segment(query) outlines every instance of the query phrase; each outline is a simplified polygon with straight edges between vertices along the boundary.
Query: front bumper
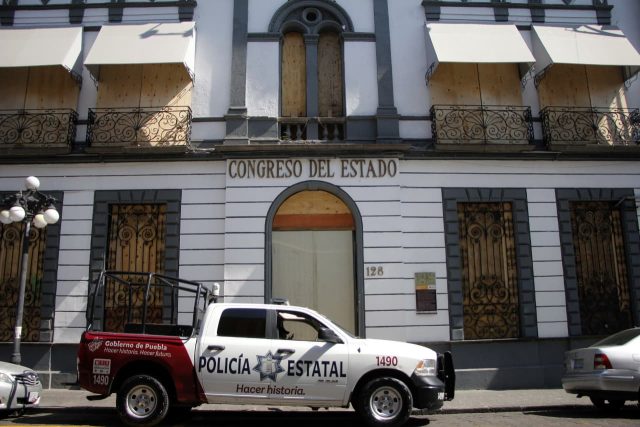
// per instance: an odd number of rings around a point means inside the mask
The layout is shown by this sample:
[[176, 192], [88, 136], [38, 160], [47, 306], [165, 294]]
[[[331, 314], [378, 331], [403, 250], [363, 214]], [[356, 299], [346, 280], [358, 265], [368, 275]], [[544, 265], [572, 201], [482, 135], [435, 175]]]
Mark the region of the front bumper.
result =
[[436, 410], [442, 407], [445, 399], [445, 385], [441, 380], [436, 377], [430, 376], [420, 376], [412, 375], [411, 379], [415, 389], [413, 405], [416, 408], [431, 411]]
[[5, 383], [0, 383], [0, 410], [7, 410], [7, 411], [24, 409], [39, 406], [42, 393], [42, 385], [38, 382], [37, 384], [29, 385], [14, 381], [13, 384]]
[[442, 407], [445, 400], [448, 401], [453, 400], [455, 393], [455, 371], [451, 352], [438, 353], [437, 364], [437, 377], [429, 376], [417, 376], [414, 374], [411, 378], [416, 392], [414, 396], [414, 407], [428, 411], [436, 410]]

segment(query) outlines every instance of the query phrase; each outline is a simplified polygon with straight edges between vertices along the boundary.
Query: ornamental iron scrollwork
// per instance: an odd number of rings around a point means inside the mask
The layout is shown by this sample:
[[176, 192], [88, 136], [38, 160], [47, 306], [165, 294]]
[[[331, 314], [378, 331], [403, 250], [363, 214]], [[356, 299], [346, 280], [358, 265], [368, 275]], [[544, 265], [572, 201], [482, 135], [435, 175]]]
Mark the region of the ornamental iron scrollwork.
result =
[[631, 327], [632, 320], [627, 272], [620, 211], [612, 208], [613, 204], [609, 202], [571, 202], [571, 222], [576, 261], [576, 273], [583, 335], [607, 335]]
[[74, 110], [66, 109], [59, 109], [33, 110], [0, 110], [0, 145], [9, 146], [22, 146], [26, 147], [35, 146], [40, 147], [45, 146], [62, 145], [70, 147], [75, 138], [78, 115]]
[[[128, 205], [119, 204], [111, 206], [110, 217], [107, 270], [139, 272], [147, 271], [162, 274], [164, 270], [165, 236], [166, 232], [166, 205], [154, 204]], [[128, 286], [113, 280], [105, 280], [105, 331], [123, 332], [127, 323], [141, 323], [145, 298], [146, 280], [144, 276], [124, 274], [123, 278], [133, 284]], [[146, 323], [161, 323], [163, 319], [163, 295], [161, 287], [152, 287], [150, 292], [146, 297]]]
[[636, 146], [640, 144], [640, 113], [638, 109], [634, 109], [561, 107], [547, 107], [540, 111], [545, 144], [549, 145], [558, 143], [563, 144], [580, 146], [587, 145], [627, 146]]
[[533, 130], [531, 112], [530, 107], [508, 106], [468, 106], [446, 105], [435, 105], [431, 107], [432, 127], [432, 134], [437, 144], [472, 144], [476, 145], [497, 144], [508, 145], [533, 143]]
[[[25, 223], [12, 223], [7, 225], [0, 224], [0, 341], [4, 342], [11, 341], [14, 337], [14, 329], [16, 318], [16, 310], [18, 303], [20, 264]], [[46, 231], [31, 226], [29, 236], [29, 261], [25, 291], [23, 323], [21, 340], [25, 342], [38, 342], [40, 338], [40, 332], [42, 285], [44, 273], [44, 255], [46, 239]]]
[[192, 116], [191, 109], [187, 107], [173, 107], [153, 108], [124, 108], [90, 109], [88, 116], [87, 142], [90, 146], [107, 145], [137, 147], [164, 147], [184, 145], [190, 145]]
[[510, 203], [458, 203], [458, 215], [463, 273], [463, 309], [464, 335], [465, 339], [498, 339], [519, 337], [519, 305], [515, 245], [513, 230], [512, 208]]

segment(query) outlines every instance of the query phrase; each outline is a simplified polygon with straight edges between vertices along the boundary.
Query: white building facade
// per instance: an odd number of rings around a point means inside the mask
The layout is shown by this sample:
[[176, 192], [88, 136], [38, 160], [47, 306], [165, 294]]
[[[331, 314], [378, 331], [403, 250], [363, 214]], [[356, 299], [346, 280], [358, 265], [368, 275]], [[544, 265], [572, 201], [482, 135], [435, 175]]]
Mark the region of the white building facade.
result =
[[[75, 380], [75, 353], [86, 319], [91, 283], [102, 269], [154, 271], [208, 284], [220, 283], [224, 302], [262, 302], [280, 298], [319, 309], [361, 337], [403, 340], [453, 352], [459, 388], [559, 387], [564, 351], [640, 322], [640, 84], [637, 77], [640, 69], [640, 3], [621, 0], [526, 0], [514, 1], [359, 0], [71, 1], [46, 2], [18, 0], [1, 5], [0, 47], [12, 46], [0, 63], [0, 196], [18, 192], [29, 174], [41, 178], [41, 191], [57, 197], [60, 222], [41, 231], [39, 254], [32, 253], [26, 318], [32, 321], [22, 342], [23, 362], [43, 373], [53, 388]], [[8, 360], [12, 350], [14, 303], [20, 246], [16, 225], [2, 225], [0, 292], [5, 294], [1, 359]], [[117, 314], [106, 301], [115, 295], [106, 295], [101, 321], [117, 330]], [[187, 317], [186, 302], [174, 310]], [[160, 297], [158, 316], [168, 309]]]

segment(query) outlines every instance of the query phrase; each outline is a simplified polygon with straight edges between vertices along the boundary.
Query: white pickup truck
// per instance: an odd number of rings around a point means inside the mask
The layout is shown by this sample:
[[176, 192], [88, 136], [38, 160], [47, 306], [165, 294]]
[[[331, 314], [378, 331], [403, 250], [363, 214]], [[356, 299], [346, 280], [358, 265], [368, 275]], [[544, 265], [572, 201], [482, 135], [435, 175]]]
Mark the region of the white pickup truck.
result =
[[[353, 407], [366, 423], [373, 426], [401, 426], [408, 420], [414, 408], [429, 411], [437, 410], [454, 395], [455, 374], [450, 352], [439, 354], [426, 347], [400, 342], [355, 337], [312, 309], [279, 304], [242, 304], [220, 303], [201, 285], [150, 273], [145, 283], [136, 283], [117, 272], [118, 286], [139, 287], [148, 297], [156, 283], [163, 283], [165, 298], [177, 289], [185, 290], [185, 283], [195, 286], [195, 312], [192, 325], [178, 325], [171, 318], [159, 323], [148, 322], [143, 318], [136, 323], [130, 309], [122, 333], [93, 330], [98, 323], [89, 319], [90, 327], [83, 333], [78, 352], [78, 380], [81, 387], [97, 394], [89, 398], [98, 399], [117, 393], [116, 405], [123, 422], [129, 425], [154, 425], [160, 423], [169, 411], [184, 412], [203, 403], [214, 403], [319, 407]], [[112, 273], [101, 274], [102, 285], [95, 287], [89, 313], [110, 313], [99, 302]]]

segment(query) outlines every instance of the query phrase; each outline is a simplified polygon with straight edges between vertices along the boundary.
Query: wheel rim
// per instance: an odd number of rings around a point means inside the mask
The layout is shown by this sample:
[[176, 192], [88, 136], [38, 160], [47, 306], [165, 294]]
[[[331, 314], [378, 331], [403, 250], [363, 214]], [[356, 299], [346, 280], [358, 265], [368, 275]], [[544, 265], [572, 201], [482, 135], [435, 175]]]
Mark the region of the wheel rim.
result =
[[400, 412], [403, 404], [402, 397], [395, 388], [386, 386], [376, 389], [372, 394], [370, 400], [370, 407], [375, 418], [379, 420], [387, 420], [395, 418]]
[[157, 397], [155, 392], [150, 387], [141, 385], [133, 388], [127, 393], [126, 400], [126, 408], [128, 413], [132, 416], [138, 418], [145, 418], [152, 414], [156, 408], [157, 404]]

